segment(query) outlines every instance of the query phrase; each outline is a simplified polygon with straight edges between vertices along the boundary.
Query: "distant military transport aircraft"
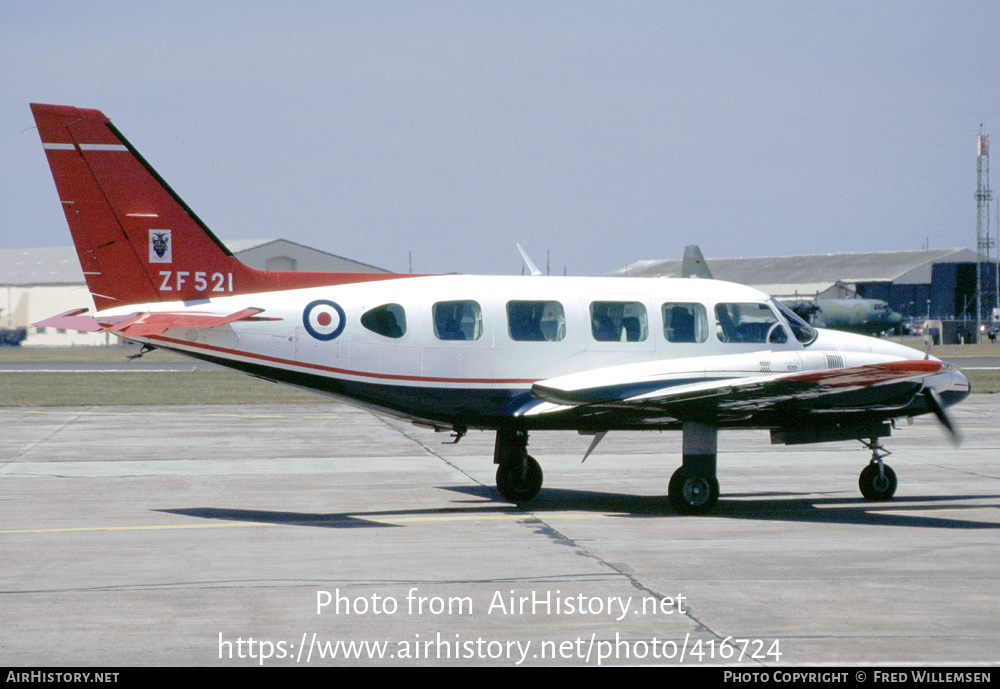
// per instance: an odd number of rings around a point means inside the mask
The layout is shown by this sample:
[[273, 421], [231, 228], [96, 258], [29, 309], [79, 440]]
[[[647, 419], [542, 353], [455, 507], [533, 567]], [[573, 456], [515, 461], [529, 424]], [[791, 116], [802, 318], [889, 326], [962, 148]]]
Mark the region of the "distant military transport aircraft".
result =
[[128, 340], [194, 357], [265, 379], [300, 387], [455, 434], [456, 442], [470, 429], [494, 431], [497, 488], [506, 499], [519, 503], [534, 498], [542, 486], [542, 469], [526, 448], [531, 430], [570, 430], [595, 436], [585, 459], [608, 431], [657, 429], [682, 431], [683, 461], [669, 482], [668, 497], [678, 513], [709, 513], [720, 495], [716, 472], [717, 436], [720, 428], [770, 429], [772, 442], [790, 444], [860, 439], [873, 453], [859, 480], [862, 495], [871, 500], [891, 499], [897, 482], [879, 439], [890, 436], [893, 419], [932, 413], [951, 429], [945, 409], [969, 395], [969, 382], [956, 368], [907, 347], [854, 334], [814, 329], [777, 301], [754, 289], [716, 280], [519, 276], [411, 275], [258, 271], [240, 263], [99, 110], [35, 104], [31, 107], [97, 312], [76, 309], [37, 324], [115, 333]]
[[[892, 311], [887, 301], [863, 298], [855, 296], [851, 298], [832, 298], [804, 297], [782, 298], [782, 302], [804, 320], [814, 326], [863, 334], [876, 335], [898, 330], [902, 322], [902, 314]], [[707, 279], [715, 279], [697, 244], [689, 245], [685, 249], [682, 265], [681, 277], [693, 277]]]

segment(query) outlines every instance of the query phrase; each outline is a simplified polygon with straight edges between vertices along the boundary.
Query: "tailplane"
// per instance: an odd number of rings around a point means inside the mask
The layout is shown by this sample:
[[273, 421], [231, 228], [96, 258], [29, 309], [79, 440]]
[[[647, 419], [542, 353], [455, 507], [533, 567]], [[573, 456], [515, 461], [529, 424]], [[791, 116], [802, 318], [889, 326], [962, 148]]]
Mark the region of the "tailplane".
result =
[[187, 300], [398, 277], [381, 273], [315, 273], [254, 270], [240, 262], [163, 180], [99, 110], [32, 103], [31, 107], [87, 282], [98, 310], [129, 304]]

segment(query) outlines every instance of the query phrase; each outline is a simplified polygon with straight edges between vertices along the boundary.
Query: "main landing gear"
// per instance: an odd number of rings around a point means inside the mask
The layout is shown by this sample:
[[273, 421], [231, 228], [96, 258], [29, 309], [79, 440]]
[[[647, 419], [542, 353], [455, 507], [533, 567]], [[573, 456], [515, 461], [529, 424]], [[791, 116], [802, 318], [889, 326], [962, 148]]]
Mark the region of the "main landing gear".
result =
[[[676, 512], [683, 515], [702, 515], [711, 512], [717, 503], [720, 491], [716, 473], [717, 440], [718, 430], [715, 426], [686, 421], [683, 425], [683, 465], [674, 472], [669, 482], [668, 491], [669, 501]], [[497, 488], [505, 499], [514, 503], [522, 503], [533, 499], [540, 491], [543, 481], [543, 472], [538, 462], [527, 453], [528, 432], [521, 429], [505, 429], [497, 431], [493, 462], [498, 465], [496, 475]], [[892, 498], [897, 487], [897, 478], [892, 468], [882, 461], [890, 454], [876, 437], [861, 442], [872, 451], [871, 461], [860, 474], [859, 487], [864, 498], [870, 501], [886, 501]]]
[[[672, 506], [679, 514], [692, 515], [706, 514], [715, 507], [719, 496], [719, 484], [716, 477], [717, 427], [689, 422], [683, 425], [683, 465], [673, 474], [668, 487], [668, 495]], [[494, 454], [494, 463], [498, 465], [496, 476], [497, 488], [503, 497], [514, 504], [532, 500], [540, 491], [543, 481], [543, 472], [538, 462], [527, 453], [528, 432], [521, 429], [502, 429], [497, 431]]]
[[671, 477], [668, 487], [668, 496], [671, 504], [675, 511], [684, 515], [699, 515], [709, 513], [716, 505], [719, 495], [719, 485], [716, 474], [717, 436], [719, 431], [716, 427], [693, 422], [685, 422], [682, 427], [683, 439], [683, 464]]
[[895, 473], [891, 467], [883, 462], [883, 458], [891, 453], [884, 448], [876, 437], [866, 441], [860, 441], [867, 447], [872, 450], [872, 457], [870, 462], [861, 473], [859, 479], [859, 487], [864, 498], [870, 501], [886, 501], [892, 498], [897, 487], [897, 479]]
[[497, 431], [494, 455], [494, 463], [498, 465], [496, 476], [497, 487], [502, 496], [509, 501], [515, 503], [525, 502], [534, 498], [540, 490], [543, 482], [543, 472], [538, 462], [527, 453], [528, 431], [517, 429], [503, 429]]

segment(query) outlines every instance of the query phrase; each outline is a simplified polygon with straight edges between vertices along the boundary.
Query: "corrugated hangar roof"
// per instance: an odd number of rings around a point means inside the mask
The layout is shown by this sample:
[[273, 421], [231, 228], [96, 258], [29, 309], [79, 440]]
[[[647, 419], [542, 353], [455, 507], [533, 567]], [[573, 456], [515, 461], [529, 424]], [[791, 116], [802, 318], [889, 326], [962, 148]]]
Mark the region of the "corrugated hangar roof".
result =
[[45, 248], [7, 249], [0, 250], [0, 284], [11, 285], [29, 285], [84, 284], [84, 277], [76, 252], [73, 247], [49, 247]]
[[[382, 268], [337, 255], [284, 239], [265, 239], [263, 240], [229, 240], [224, 242], [240, 260], [249, 266], [260, 269], [293, 270], [301, 270], [325, 272], [377, 272], [382, 273], [391, 272]], [[281, 256], [294, 260], [294, 266], [276, 266], [270, 268], [267, 264], [268, 260]]]
[[[886, 252], [846, 253], [797, 256], [733, 258], [705, 258], [709, 268], [715, 278], [752, 286], [803, 285], [833, 284], [837, 282], [930, 282], [930, 268], [935, 263], [976, 262], [976, 254], [968, 249], [953, 248], [929, 250]], [[681, 277], [682, 259], [637, 261], [608, 275], [614, 276], [645, 277]]]

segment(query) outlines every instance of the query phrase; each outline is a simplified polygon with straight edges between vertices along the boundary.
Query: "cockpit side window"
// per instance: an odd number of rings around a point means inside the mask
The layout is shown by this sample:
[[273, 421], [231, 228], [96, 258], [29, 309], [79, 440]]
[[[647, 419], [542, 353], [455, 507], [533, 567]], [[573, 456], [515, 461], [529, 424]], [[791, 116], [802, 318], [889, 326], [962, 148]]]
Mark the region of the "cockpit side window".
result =
[[551, 301], [509, 301], [507, 305], [508, 330], [512, 340], [519, 341], [559, 341], [565, 337], [565, 316], [563, 307], [559, 302]]
[[405, 312], [402, 306], [398, 304], [386, 304], [366, 311], [361, 317], [361, 323], [366, 329], [386, 337], [397, 339], [403, 336], [406, 331], [406, 323]]
[[478, 340], [482, 335], [482, 312], [479, 304], [474, 300], [460, 301], [438, 302], [433, 305], [432, 310], [435, 336], [441, 340]]
[[698, 343], [705, 342], [708, 337], [708, 328], [706, 310], [702, 304], [690, 303], [664, 303], [661, 308], [663, 320], [664, 336], [669, 343]]
[[715, 308], [717, 323], [717, 336], [720, 341], [726, 343], [735, 343], [782, 344], [788, 341], [788, 336], [781, 322], [766, 303], [719, 303]]
[[818, 335], [818, 331], [801, 318], [791, 309], [776, 299], [772, 299], [771, 302], [786, 319], [796, 340], [805, 345], [809, 345], [817, 339]]
[[592, 333], [594, 339], [600, 342], [640, 342], [646, 340], [648, 333], [648, 325], [645, 305], [639, 302], [593, 302], [590, 306]]

